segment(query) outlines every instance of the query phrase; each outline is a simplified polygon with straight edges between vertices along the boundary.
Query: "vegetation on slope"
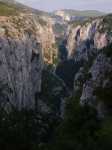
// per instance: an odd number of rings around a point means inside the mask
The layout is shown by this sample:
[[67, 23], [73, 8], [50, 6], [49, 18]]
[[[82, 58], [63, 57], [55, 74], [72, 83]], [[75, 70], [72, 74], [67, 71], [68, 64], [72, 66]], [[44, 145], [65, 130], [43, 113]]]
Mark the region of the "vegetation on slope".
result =
[[[94, 19], [100, 19], [101, 21], [101, 23], [99, 25], [99, 30], [98, 31], [102, 33], [102, 32], [106, 32], [110, 35], [112, 35], [112, 14], [110, 14], [108, 15], [99, 17], [95, 17]], [[78, 25], [82, 26], [86, 25], [85, 26], [87, 25], [85, 24], [92, 23], [93, 20], [93, 17], [91, 17], [84, 20], [74, 21], [73, 21], [68, 24], [72, 25], [72, 27], [77, 27]]]
[[50, 65], [46, 67], [47, 68], [43, 70], [42, 79], [42, 89], [41, 96], [40, 96], [44, 103], [48, 104], [47, 105], [54, 114], [56, 114], [60, 115], [61, 111], [60, 113], [61, 100], [66, 97], [68, 96], [68, 92], [66, 87], [63, 81], [57, 76], [55, 74], [53, 71], [53, 69], [51, 65]]
[[36, 14], [38, 16], [44, 16], [48, 17], [49, 15], [49, 13], [35, 9], [32, 8], [24, 5], [20, 3], [12, 1], [13, 0], [9, 1], [11, 0], [0, 0], [0, 17], [1, 15], [4, 16], [17, 15], [19, 11], [20, 12], [30, 12]]
[[0, 149], [7, 150], [11, 149], [12, 150], [39, 150], [41, 146], [44, 143], [48, 143], [52, 136], [52, 132], [56, 126], [57, 126], [58, 122], [56, 118], [47, 114], [43, 114], [35, 112], [34, 110], [30, 110], [22, 109], [21, 111], [15, 110], [11, 111], [13, 112], [8, 113], [2, 109], [0, 107]]
[[66, 108], [65, 117], [61, 124], [57, 127], [54, 139], [52, 143], [47, 145], [48, 149], [46, 150], [99, 150], [97, 149], [102, 150], [111, 149], [112, 145], [111, 138], [112, 140], [112, 121], [111, 117], [103, 118], [104, 119], [99, 118], [97, 112], [94, 108], [87, 105], [83, 106], [82, 107], [79, 103], [79, 99], [77, 97], [73, 97], [69, 99], [66, 105]]
[[[22, 109], [24, 110], [19, 111], [15, 109], [12, 112], [8, 113], [1, 107], [0, 110], [0, 148], [4, 150], [35, 150], [108, 150], [112, 149], [112, 122], [111, 113], [107, 118], [99, 119], [96, 109], [87, 105], [82, 107], [79, 103], [80, 100], [78, 96], [73, 96], [67, 100], [66, 105], [66, 111], [63, 120], [59, 125], [58, 118], [48, 113], [42, 114], [33, 110], [28, 110]], [[54, 74], [51, 69], [47, 68], [48, 69], [43, 71], [42, 82], [42, 92], [40, 97], [53, 111], [57, 112], [60, 105], [60, 98], [64, 96], [66, 93], [65, 87], [60, 79], [56, 76]], [[109, 106], [111, 106], [112, 89], [100, 89], [101, 90], [97, 89], [97, 96], [104, 100], [103, 101], [107, 102], [107, 98], [110, 98]], [[0, 3], [0, 15], [11, 15], [15, 14], [15, 8], [10, 8], [2, 3]], [[70, 62], [70, 64], [66, 66], [68, 79], [72, 78], [71, 77], [71, 70], [75, 70], [78, 64], [74, 64], [74, 62]], [[112, 47], [111, 45], [108, 47], [102, 50], [109, 58], [112, 54]], [[2, 96], [5, 94], [1, 91]], [[62, 67], [63, 64], [60, 64], [60, 67]], [[67, 84], [71, 87], [70, 83]], [[55, 128], [55, 134], [53, 133]], [[65, 70], [62, 72], [65, 73]]]
[[67, 14], [71, 16], [78, 16], [91, 17], [96, 17], [104, 15], [105, 13], [99, 11], [93, 10], [87, 10], [83, 11], [68, 9], [63, 9], [65, 10], [61, 10], [65, 12], [65, 14]]
[[102, 17], [102, 23], [101, 21], [102, 27], [101, 29], [98, 30], [102, 33], [103, 32], [107, 32], [111, 37], [112, 35], [112, 14], [109, 14], [109, 15]]
[[[75, 95], [70, 98], [66, 101], [66, 109], [64, 117], [61, 123], [55, 116], [48, 114], [43, 114], [30, 110], [24, 110], [24, 109], [20, 111], [14, 110], [10, 113], [8, 113], [1, 108], [0, 111], [0, 148], [7, 150], [11, 149], [12, 150], [50, 150], [106, 150], [110, 150], [112, 146], [112, 118], [110, 114], [104, 118], [99, 118], [98, 114], [96, 109], [87, 105], [83, 106], [79, 105], [79, 96]], [[52, 76], [52, 72], [48, 72], [48, 69], [46, 73], [44, 70], [43, 90], [43, 94], [46, 101], [50, 104], [56, 105], [57, 100], [56, 97], [56, 92], [52, 92], [55, 86], [62, 86], [55, 76]], [[110, 98], [110, 94], [112, 97], [112, 91], [108, 89], [101, 90], [97, 90], [97, 95], [102, 99], [103, 97], [105, 101]], [[111, 106], [109, 102], [109, 106]]]
[[110, 44], [106, 47], [103, 48], [102, 51], [107, 57], [112, 57], [112, 43]]
[[5, 16], [16, 15], [17, 13], [17, 11], [15, 7], [9, 5], [2, 2], [0, 2], [0, 16]]

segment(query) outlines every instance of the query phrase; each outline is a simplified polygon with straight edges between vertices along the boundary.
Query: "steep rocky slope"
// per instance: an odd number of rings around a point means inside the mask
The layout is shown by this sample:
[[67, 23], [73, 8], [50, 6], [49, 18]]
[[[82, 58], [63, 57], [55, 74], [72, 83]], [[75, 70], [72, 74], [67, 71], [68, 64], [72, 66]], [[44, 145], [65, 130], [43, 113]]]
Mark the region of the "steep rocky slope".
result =
[[0, 81], [1, 95], [0, 93], [1, 98], [1, 102], [0, 102], [2, 106], [13, 105], [19, 108], [26, 107], [30, 108], [34, 107], [35, 99], [35, 94], [40, 91], [41, 83], [41, 73], [43, 65], [42, 52], [42, 50], [41, 43], [39, 43], [38, 34], [38, 26], [34, 21], [32, 17], [28, 17], [26, 14], [25, 16], [21, 16], [9, 17], [1, 16], [0, 19], [0, 72]]
[[[112, 27], [111, 29], [112, 21], [112, 15], [108, 15], [108, 16], [96, 18], [97, 19], [90, 19], [87, 21], [79, 23], [76, 22], [69, 27], [69, 29], [68, 33], [66, 49], [68, 53], [68, 58], [63, 62], [61, 62], [57, 68], [58, 75], [64, 79], [67, 85], [73, 84], [72, 85], [74, 86], [75, 94], [79, 94], [79, 98], [82, 104], [88, 103], [97, 106], [99, 110], [101, 106], [104, 101], [108, 103], [108, 102], [111, 98], [112, 97], [108, 94], [111, 93], [112, 92], [112, 88], [111, 84], [112, 80]], [[101, 91], [105, 91], [105, 93], [107, 89], [107, 94], [104, 99], [104, 94], [102, 97]], [[68, 80], [71, 75], [72, 79]], [[65, 77], [65, 72], [66, 74], [66, 80]], [[73, 83], [73, 79], [74, 81], [75, 79], [74, 84]]]
[[7, 107], [11, 105], [19, 108], [26, 107], [31, 108], [35, 105], [38, 98], [38, 94], [41, 90], [41, 77], [42, 77], [41, 73], [43, 69], [44, 63], [53, 64], [57, 56], [57, 48], [55, 45], [55, 36], [53, 32], [52, 21], [50, 17], [41, 12], [38, 13], [38, 10], [34, 10], [28, 7], [22, 5], [18, 3], [11, 1], [8, 3], [4, 1], [0, 1], [0, 7], [3, 11], [0, 11], [0, 47], [1, 51], [0, 60], [1, 64], [0, 69], [1, 75], [0, 73], [1, 104], [3, 107]]
[[[84, 53], [84, 50], [89, 52], [92, 51], [93, 48], [98, 49], [100, 49], [106, 46], [110, 43], [111, 43], [111, 20], [112, 16], [111, 15], [103, 17], [94, 19], [90, 19], [84, 22], [74, 22], [70, 27], [68, 38], [68, 44], [67, 46], [69, 54], [67, 55], [71, 56], [69, 57], [76, 56], [74, 52], [79, 53], [80, 57], [82, 56], [81, 53], [83, 54], [88, 53], [86, 52]], [[86, 60], [88, 57], [87, 55]]]
[[23, 5], [15, 1], [13, 1], [9, 0], [8, 2], [6, 1], [0, 0], [0, 16], [21, 16], [26, 14], [26, 16], [32, 16], [32, 17], [34, 21], [36, 25], [37, 23], [38, 29], [38, 38], [40, 39], [40, 43], [42, 43], [43, 54], [44, 56], [44, 61], [47, 63], [51, 63], [52, 65], [53, 61], [57, 58], [57, 48], [55, 46], [55, 36], [53, 32], [52, 21], [52, 20], [47, 12], [45, 12], [33, 9], [29, 7]]
[[[2, 1], [0, 6], [4, 12], [0, 10], [0, 148], [4, 149], [33, 150], [38, 149], [55, 150], [59, 149], [74, 150], [74, 148], [78, 150], [94, 150], [98, 149], [101, 150], [110, 149], [112, 146], [111, 138], [112, 128], [111, 114], [112, 114], [112, 37], [112, 14], [104, 17], [93, 18], [84, 22], [76, 22], [69, 26], [66, 37], [65, 34], [66, 26], [60, 29], [64, 32], [57, 31], [57, 28], [63, 27], [63, 24], [57, 25], [53, 32], [52, 20], [50, 17], [41, 12], [25, 7], [21, 8], [20, 4], [11, 1], [8, 5]], [[59, 63], [56, 69], [57, 76], [55, 73], [55, 67], [47, 64], [54, 64], [54, 61], [57, 57], [57, 50], [55, 40], [56, 35], [59, 38], [57, 43], [59, 44]], [[17, 13], [13, 13], [18, 6]], [[64, 39], [60, 43], [60, 37]], [[107, 114], [108, 117], [103, 117]], [[11, 6], [10, 4], [16, 4]], [[35, 108], [33, 110], [29, 108]]]
[[40, 41], [42, 44], [43, 54], [45, 63], [52, 64], [53, 64], [55, 60], [57, 57], [57, 47], [55, 45], [55, 36], [54, 34], [52, 25], [50, 17], [49, 19], [48, 17], [47, 21], [43, 20], [40, 19], [42, 24], [37, 28], [39, 28], [38, 32], [39, 30], [38, 34], [39, 32]]

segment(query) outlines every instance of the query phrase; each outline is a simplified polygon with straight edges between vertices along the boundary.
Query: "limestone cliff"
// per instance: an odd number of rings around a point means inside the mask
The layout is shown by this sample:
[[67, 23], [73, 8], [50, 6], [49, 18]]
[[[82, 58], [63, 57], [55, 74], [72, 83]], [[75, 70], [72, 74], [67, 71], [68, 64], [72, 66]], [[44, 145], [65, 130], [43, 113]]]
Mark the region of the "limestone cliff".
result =
[[11, 0], [0, 0], [0, 16], [22, 16], [26, 15], [26, 20], [28, 16], [29, 17], [32, 18], [37, 27], [38, 33], [38, 38], [40, 42], [42, 45], [42, 49], [44, 57], [44, 61], [47, 63], [48, 63], [52, 64], [55, 58], [57, 58], [57, 50], [55, 46], [55, 37], [52, 25], [52, 20], [50, 16], [47, 12], [45, 12], [31, 8], [15, 1]]
[[[75, 95], [78, 95], [80, 100], [82, 104], [89, 103], [89, 104], [97, 106], [99, 110], [100, 111], [102, 103], [105, 104], [109, 103], [110, 98], [111, 100], [112, 84], [112, 38], [112, 15], [107, 15], [107, 16], [95, 18], [96, 19], [91, 19], [87, 21], [78, 23], [78, 25], [76, 22], [69, 27], [69, 29], [67, 39], [67, 45], [66, 47], [68, 52], [68, 56], [67, 60], [63, 62], [60, 66], [61, 68], [59, 71], [61, 70], [60, 77], [62, 77], [65, 81], [67, 85], [71, 85], [68, 83], [74, 80], [74, 87]], [[64, 75], [64, 77], [63, 78], [63, 74], [66, 75], [66, 80]], [[69, 62], [72, 61], [72, 63]], [[64, 66], [66, 65], [67, 67]], [[59, 65], [58, 68], [59, 69]]]
[[25, 15], [21, 14], [20, 16], [16, 16], [10, 17], [0, 16], [0, 84], [0, 103], [3, 107], [14, 106], [20, 109], [23, 107], [34, 108], [35, 102], [35, 94], [41, 91], [41, 73], [43, 66], [42, 52], [42, 48], [41, 44], [39, 40], [38, 31], [39, 22], [37, 20], [37, 23], [33, 17], [29, 15]]
[[110, 25], [108, 24], [112, 21], [108, 21], [112, 19], [111, 14], [110, 16], [100, 17], [102, 18], [91, 19], [87, 21], [83, 22], [77, 24], [77, 23], [72, 24], [72, 25], [73, 26], [69, 27], [68, 44], [67, 48], [68, 48], [69, 57], [76, 57], [75, 53], [77, 53], [77, 57], [81, 57], [83, 54], [83, 56], [82, 60], [85, 56], [85, 59], [89, 59], [88, 58], [89, 53], [93, 53], [91, 51], [94, 49], [100, 49], [108, 45], [112, 40], [110, 28], [111, 24]]
[[55, 46], [55, 41], [56, 43], [55, 39], [55, 35], [53, 30], [52, 21], [51, 23], [51, 18], [48, 17], [46, 21], [46, 18], [43, 18], [43, 21], [41, 18], [41, 23], [38, 27], [38, 31], [40, 39], [40, 43], [42, 43], [43, 54], [45, 63], [52, 64], [54, 63], [54, 59], [58, 58], [57, 57], [57, 48]]

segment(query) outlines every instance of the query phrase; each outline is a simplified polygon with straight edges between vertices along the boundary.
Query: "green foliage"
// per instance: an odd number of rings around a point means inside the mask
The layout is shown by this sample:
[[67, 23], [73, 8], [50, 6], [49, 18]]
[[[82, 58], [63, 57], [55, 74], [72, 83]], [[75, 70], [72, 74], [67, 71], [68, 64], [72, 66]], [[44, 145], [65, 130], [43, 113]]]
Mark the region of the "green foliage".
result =
[[9, 5], [2, 2], [0, 2], [0, 16], [6, 16], [17, 15], [17, 12], [15, 7], [11, 6], [9, 6]]
[[[69, 150], [75, 150], [73, 149], [80, 150], [84, 150], [85, 147], [85, 150], [94, 149], [96, 146], [95, 137], [96, 139], [95, 133], [96, 129], [97, 131], [99, 127], [98, 126], [99, 122], [97, 118], [96, 111], [92, 108], [88, 106], [84, 106], [84, 107], [79, 105], [78, 101], [73, 98], [71, 101], [71, 103], [67, 104], [66, 112], [65, 117], [65, 118], [62, 124], [58, 130], [58, 134], [59, 133], [57, 137], [56, 143], [55, 143], [58, 149]], [[91, 146], [92, 144], [92, 148]], [[55, 150], [55, 148], [53, 149]]]
[[[81, 107], [76, 97], [75, 98], [71, 98], [67, 103], [65, 115], [64, 119], [60, 125], [59, 124], [56, 118], [52, 118], [53, 116], [48, 117], [48, 114], [40, 114], [32, 110], [27, 110], [23, 109], [20, 111], [15, 110], [9, 113], [8, 113], [2, 109], [0, 109], [0, 149], [7, 150], [11, 149], [12, 150], [67, 150], [111, 150], [112, 144], [112, 117], [104, 119], [102, 122], [97, 118], [97, 113], [95, 109], [87, 105]], [[52, 134], [54, 129], [55, 127], [56, 131], [54, 135]]]
[[53, 45], [52, 43], [52, 47], [55, 49], [59, 48], [58, 47], [58, 44], [54, 43]]
[[19, 111], [8, 113], [10, 114], [5, 114], [0, 116], [0, 147], [4, 147], [2, 148], [8, 150], [8, 148], [12, 149], [24, 149], [22, 150], [29, 149], [33, 149], [35, 142], [39, 142], [37, 141], [39, 128], [38, 120], [37, 122], [34, 112], [30, 111], [24, 111], [24, 110], [19, 112]]
[[[80, 94], [77, 95], [66, 100], [66, 109], [64, 117], [61, 123], [57, 120], [60, 118], [56, 118], [55, 115], [47, 114], [41, 114], [36, 112], [32, 110], [26, 110], [24, 109], [20, 111], [15, 110], [7, 114], [4, 110], [0, 109], [0, 148], [4, 150], [33, 150], [111, 150], [112, 144], [112, 120], [111, 116], [102, 120], [99, 120], [97, 112], [94, 108], [87, 105], [81, 106], [79, 103]], [[56, 109], [58, 100], [63, 93], [59, 93], [53, 92], [55, 88], [63, 86], [62, 82], [53, 74], [52, 66], [48, 66], [46, 70], [44, 70], [42, 88], [42, 95], [45, 102], [52, 106], [52, 110]], [[112, 93], [110, 89], [100, 89], [101, 91], [98, 90], [98, 94], [100, 98], [104, 98], [104, 100], [108, 100], [108, 96], [111, 100], [110, 94]], [[109, 102], [109, 106], [111, 106], [110, 104]]]
[[1, 110], [0, 113], [0, 148], [3, 148], [5, 150], [11, 149], [12, 150], [16, 149], [20, 150], [21, 149], [23, 150], [28, 149], [30, 150], [32, 146], [32, 150], [34, 149], [34, 144], [39, 141], [37, 141], [38, 135], [37, 136], [39, 129], [39, 124], [35, 115], [33, 111], [24, 111], [26, 110], [18, 111], [14, 111], [8, 114], [5, 111]]
[[97, 132], [98, 142], [99, 150], [111, 150], [112, 146], [112, 118], [110, 117], [111, 118], [107, 118], [102, 124], [102, 128]]
[[49, 118], [48, 114], [39, 114], [32, 110], [28, 110], [22, 109], [21, 111], [15, 110], [9, 113], [7, 113], [2, 109], [0, 109], [0, 149], [7, 150], [11, 149], [12, 150], [37, 150], [40, 148], [40, 144], [48, 142], [48, 141], [51, 137], [53, 128], [56, 124], [57, 126], [57, 119], [50, 116]]
[[99, 120], [97, 112], [94, 108], [87, 105], [83, 106], [80, 106], [78, 99], [75, 97], [74, 99], [73, 97], [68, 101], [67, 105], [64, 119], [61, 125], [57, 128], [56, 133], [56, 137], [52, 143], [53, 144], [51, 144], [47, 146], [49, 148], [46, 150], [58, 150], [56, 149], [63, 150], [108, 150], [106, 149], [110, 150], [112, 146], [112, 119], [110, 118], [112, 117], [101, 120]]
[[65, 25], [63, 23], [62, 25], [58, 23], [56, 23], [53, 27], [54, 32], [58, 34], [64, 34], [65, 30]]
[[[98, 18], [101, 19], [101, 23], [99, 25], [98, 30], [100, 33], [104, 33], [107, 32], [108, 34], [108, 35], [112, 36], [112, 14], [108, 14], [110, 15], [100, 16], [102, 17], [96, 17], [97, 20]], [[89, 23], [92, 23], [93, 19], [93, 17], [91, 17], [84, 20], [80, 20], [82, 21], [78, 20], [80, 21], [70, 22], [70, 23], [73, 27], [77, 27], [78, 25], [82, 26], [86, 25], [85, 26]]]
[[85, 25], [86, 27], [87, 24], [92, 22], [93, 20], [93, 18], [91, 17], [89, 18], [84, 19], [86, 20], [79, 20], [70, 22], [70, 23], [72, 26], [73, 27], [77, 27], [78, 25], [83, 26]]
[[60, 78], [58, 77], [54, 74], [52, 65], [48, 65], [50, 66], [47, 66], [47, 68], [43, 70], [42, 77], [42, 87], [41, 98], [51, 109], [52, 110], [55, 112], [56, 111], [58, 112], [59, 110], [61, 99], [62, 98], [67, 94], [66, 88], [62, 80], [58, 79]]
[[105, 15], [103, 14], [105, 13], [94, 10], [87, 10], [81, 11], [69, 9], [64, 9], [63, 12], [64, 10], [65, 14], [69, 14], [71, 16], [78, 16], [91, 17], [95, 17]]
[[103, 101], [104, 102], [106, 106], [112, 106], [112, 87], [107, 87], [109, 88], [104, 87], [106, 88], [98, 87], [97, 87], [94, 92], [94, 93], [98, 98], [98, 99]]
[[110, 15], [107, 15], [102, 18], [102, 23], [101, 21], [102, 27], [103, 28], [99, 29], [99, 32], [102, 32], [100, 33], [105, 32], [106, 32], [111, 35], [112, 35], [112, 14], [108, 14]]
[[112, 43], [110, 44], [106, 47], [103, 48], [102, 51], [107, 57], [111, 57], [112, 55]]
[[107, 109], [108, 112], [112, 112], [111, 110], [112, 104], [112, 83], [111, 85], [112, 81], [112, 73], [111, 72], [107, 72], [106, 74], [105, 72], [105, 76], [106, 78], [104, 79], [107, 79], [107, 85], [103, 87], [103, 86], [96, 87], [94, 90], [94, 95], [98, 96], [97, 97], [97, 102], [99, 100], [103, 102], [104, 103], [106, 107], [110, 107], [108, 108]]
[[59, 61], [58, 56], [57, 58], [54, 54], [53, 59], [53, 65], [57, 65]]

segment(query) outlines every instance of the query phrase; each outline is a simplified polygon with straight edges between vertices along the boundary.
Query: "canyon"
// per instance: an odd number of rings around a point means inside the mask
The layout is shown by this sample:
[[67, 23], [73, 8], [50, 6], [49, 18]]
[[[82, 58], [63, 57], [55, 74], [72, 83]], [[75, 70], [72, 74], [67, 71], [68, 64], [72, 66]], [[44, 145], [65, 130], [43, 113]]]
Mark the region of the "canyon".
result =
[[[80, 103], [96, 103], [97, 96], [93, 94], [95, 90], [99, 87], [104, 88], [105, 83], [110, 87], [105, 87], [106, 88], [110, 88], [111, 82], [111, 77], [104, 76], [112, 73], [111, 56], [107, 57], [103, 50], [110, 45], [109, 50], [111, 47], [112, 40], [111, 33], [111, 22], [112, 18], [111, 14], [106, 16], [96, 17], [90, 18], [89, 16], [85, 19], [72, 21], [69, 23], [65, 21], [59, 22], [57, 15], [60, 15], [57, 11], [56, 16], [46, 14], [42, 12], [37, 11], [25, 6], [21, 6], [20, 4], [15, 2], [10, 1], [7, 5], [14, 9], [20, 7], [17, 11], [17, 15], [3, 16], [2, 14], [0, 17], [0, 47], [1, 51], [0, 59], [1, 65], [0, 69], [1, 95], [1, 106], [9, 108], [9, 105], [13, 105], [20, 109], [25, 107], [33, 108], [38, 101], [39, 97], [37, 96], [41, 93], [42, 73], [46, 65], [46, 64], [55, 65], [56, 69], [55, 68], [53, 74], [60, 78], [61, 82], [65, 83], [66, 88], [68, 88], [68, 94], [74, 91], [77, 95], [78, 90], [83, 93], [80, 96]], [[58, 28], [63, 26], [61, 34], [58, 30]], [[6, 4], [1, 0], [1, 7]], [[64, 15], [68, 12], [65, 9], [65, 13]], [[10, 6], [10, 3], [14, 5]]]
[[[36, 141], [38, 149], [41, 150], [48, 148], [45, 150], [56, 150], [62, 146], [62, 149], [67, 143], [68, 149], [74, 150], [74, 142], [77, 150], [82, 149], [84, 145], [88, 146], [89, 140], [84, 143], [80, 140], [78, 136], [84, 137], [90, 130], [90, 137], [95, 143], [91, 129], [97, 132], [96, 127], [97, 123], [99, 128], [99, 120], [110, 117], [112, 112], [112, 55], [112, 14], [105, 14], [100, 12], [92, 11], [91, 12], [85, 11], [85, 15], [81, 16], [84, 12], [72, 10], [62, 10], [51, 13], [43, 12], [23, 5], [14, 1], [7, 1], [0, 0], [0, 76], [0, 110], [4, 110], [7, 115], [5, 119], [0, 119], [3, 121], [7, 121], [7, 116], [14, 111], [14, 116], [19, 110], [20, 116], [17, 117], [20, 118], [20, 123], [29, 121], [28, 126], [33, 119], [33, 130], [36, 128], [38, 132], [35, 139], [31, 140], [31, 148], [32, 146], [32, 141]], [[30, 121], [24, 114], [24, 110], [27, 112], [29, 117], [32, 113], [29, 111], [34, 111], [33, 116]], [[58, 144], [53, 141], [57, 136], [55, 138], [55, 133], [58, 129]], [[64, 137], [69, 130], [71, 135], [67, 134], [67, 142]], [[77, 125], [81, 126], [80, 128], [81, 132], [78, 132]], [[80, 142], [83, 146], [80, 148]], [[13, 129], [17, 125], [14, 124]], [[72, 128], [74, 134], [72, 136]], [[95, 125], [95, 128], [90, 126]], [[23, 116], [23, 122], [21, 122]], [[8, 124], [10, 119], [8, 118]], [[85, 124], [89, 122], [89, 125]], [[26, 124], [24, 125], [26, 130]], [[63, 139], [65, 140], [63, 145]], [[57, 144], [56, 147], [53, 145]], [[75, 140], [71, 137], [73, 136]], [[52, 147], [52, 142], [54, 142]], [[89, 148], [85, 150], [90, 150]], [[26, 117], [26, 121], [24, 117]]]

